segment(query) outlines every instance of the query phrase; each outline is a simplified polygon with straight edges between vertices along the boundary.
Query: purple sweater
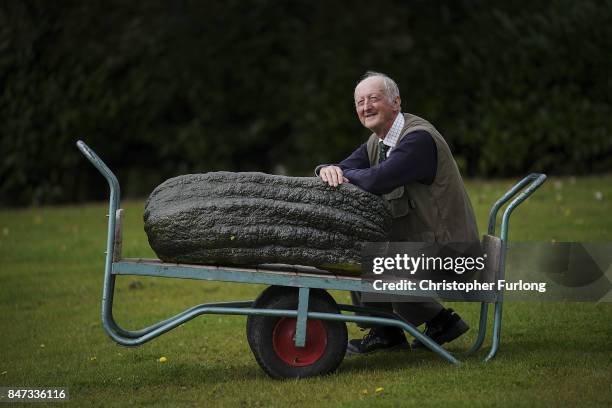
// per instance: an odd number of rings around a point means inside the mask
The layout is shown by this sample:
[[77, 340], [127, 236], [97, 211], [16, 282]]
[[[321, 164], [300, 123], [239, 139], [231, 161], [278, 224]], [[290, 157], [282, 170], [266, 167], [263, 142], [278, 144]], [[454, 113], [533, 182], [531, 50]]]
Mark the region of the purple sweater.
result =
[[[400, 186], [413, 182], [418, 182], [429, 185], [433, 182], [436, 174], [437, 162], [437, 149], [432, 137], [427, 131], [419, 130], [406, 134], [390, 152], [387, 159], [380, 164], [370, 167], [366, 143], [357, 148], [349, 157], [337, 164], [343, 171], [346, 178], [352, 183], [365, 190], [374, 194], [385, 194]], [[317, 174], [322, 166], [316, 169]]]

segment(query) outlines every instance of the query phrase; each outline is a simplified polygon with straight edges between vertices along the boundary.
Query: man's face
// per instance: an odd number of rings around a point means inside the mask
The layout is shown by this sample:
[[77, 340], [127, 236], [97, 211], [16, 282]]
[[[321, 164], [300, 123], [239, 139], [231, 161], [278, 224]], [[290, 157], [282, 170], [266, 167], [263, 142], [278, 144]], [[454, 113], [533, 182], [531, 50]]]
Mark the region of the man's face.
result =
[[384, 137], [392, 125], [397, 113], [400, 108], [400, 98], [398, 97], [391, 104], [384, 92], [384, 84], [382, 79], [378, 77], [369, 77], [358, 84], [355, 90], [355, 103], [356, 109], [359, 119], [363, 126], [369, 129], [379, 136]]

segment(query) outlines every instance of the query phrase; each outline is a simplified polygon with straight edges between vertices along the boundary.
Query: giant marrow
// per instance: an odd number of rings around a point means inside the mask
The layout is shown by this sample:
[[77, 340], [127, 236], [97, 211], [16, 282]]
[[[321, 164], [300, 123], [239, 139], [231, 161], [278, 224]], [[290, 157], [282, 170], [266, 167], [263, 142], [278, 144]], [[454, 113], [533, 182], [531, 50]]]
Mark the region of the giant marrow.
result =
[[169, 262], [205, 264], [253, 265], [268, 263], [296, 264], [335, 269], [358, 266], [363, 242], [386, 241], [392, 218], [388, 204], [381, 198], [346, 183], [334, 189], [315, 177], [290, 177], [257, 173], [212, 172], [204, 174], [190, 174], [169, 179], [155, 189], [146, 202], [144, 216], [145, 229], [150, 245], [162, 261]]

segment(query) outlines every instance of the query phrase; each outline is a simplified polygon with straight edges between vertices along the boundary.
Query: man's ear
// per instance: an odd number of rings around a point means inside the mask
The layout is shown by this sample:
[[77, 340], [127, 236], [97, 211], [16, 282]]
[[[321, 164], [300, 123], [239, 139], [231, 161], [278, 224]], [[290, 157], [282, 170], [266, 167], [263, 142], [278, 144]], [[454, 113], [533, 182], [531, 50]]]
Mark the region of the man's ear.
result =
[[399, 112], [401, 109], [401, 98], [398, 96], [397, 96], [394, 101], [393, 104], [393, 110]]

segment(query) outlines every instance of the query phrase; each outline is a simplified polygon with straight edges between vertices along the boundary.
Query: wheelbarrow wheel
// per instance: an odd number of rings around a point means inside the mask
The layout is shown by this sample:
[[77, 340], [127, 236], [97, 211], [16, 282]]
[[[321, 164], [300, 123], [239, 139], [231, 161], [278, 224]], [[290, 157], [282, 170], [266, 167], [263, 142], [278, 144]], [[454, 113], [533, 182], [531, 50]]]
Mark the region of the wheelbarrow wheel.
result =
[[[347, 345], [347, 331], [345, 322], [314, 319], [307, 319], [306, 342], [305, 347], [295, 347], [294, 340], [296, 328], [296, 319], [287, 317], [272, 317], [249, 315], [247, 319], [247, 340], [259, 366], [271, 377], [276, 379], [295, 378], [302, 378], [327, 374], [333, 372], [343, 360]], [[297, 309], [298, 301], [298, 290], [294, 288], [277, 286], [271, 286], [262, 292], [253, 304], [253, 308], [286, 309]], [[309, 303], [309, 311], [332, 313], [339, 313], [338, 306], [332, 297], [326, 291], [313, 288], [310, 292]]]

